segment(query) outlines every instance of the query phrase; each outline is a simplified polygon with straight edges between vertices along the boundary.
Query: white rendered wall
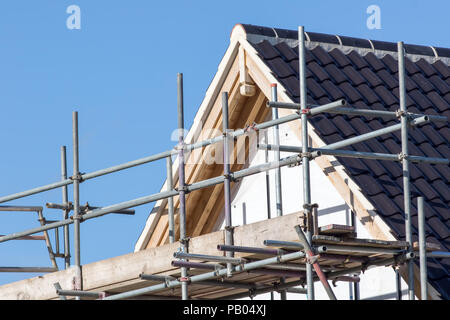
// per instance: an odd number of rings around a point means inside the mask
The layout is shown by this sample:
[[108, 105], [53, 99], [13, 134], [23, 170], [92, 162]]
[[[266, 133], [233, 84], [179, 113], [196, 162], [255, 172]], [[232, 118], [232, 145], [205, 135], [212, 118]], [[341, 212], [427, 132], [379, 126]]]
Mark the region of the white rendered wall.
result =
[[[232, 222], [234, 226], [248, 224], [267, 219], [266, 184], [265, 172], [244, 178], [239, 188], [232, 200]], [[325, 175], [313, 160], [310, 165], [312, 203], [317, 203], [319, 207], [319, 226], [333, 223], [350, 225], [351, 213], [345, 202]], [[360, 299], [396, 299], [395, 273], [392, 268], [380, 267], [371, 269], [360, 275]], [[288, 214], [301, 211], [303, 203], [302, 172], [302, 166], [281, 168], [283, 214]], [[283, 124], [280, 128], [280, 145], [301, 145], [295, 134], [289, 131], [289, 126]], [[350, 288], [353, 284], [338, 282], [337, 287], [333, 287], [334, 292], [339, 300], [353, 299]], [[270, 193], [271, 213], [272, 217], [276, 216], [275, 201], [274, 169], [270, 173]], [[329, 299], [320, 282], [315, 282], [315, 299]], [[356, 219], [356, 230], [359, 238], [372, 238], [362, 224]], [[265, 162], [265, 152], [261, 149], [250, 162], [250, 167]], [[306, 299], [306, 295], [288, 293], [286, 298], [300, 300]], [[403, 299], [407, 299], [407, 285], [402, 279]], [[254, 299], [270, 299], [270, 294], [259, 295]], [[268, 131], [269, 143], [272, 142], [272, 131]], [[288, 156], [293, 154], [281, 152], [281, 158]], [[269, 155], [269, 161], [274, 160], [272, 151]], [[274, 293], [275, 299], [280, 299], [279, 293]]]

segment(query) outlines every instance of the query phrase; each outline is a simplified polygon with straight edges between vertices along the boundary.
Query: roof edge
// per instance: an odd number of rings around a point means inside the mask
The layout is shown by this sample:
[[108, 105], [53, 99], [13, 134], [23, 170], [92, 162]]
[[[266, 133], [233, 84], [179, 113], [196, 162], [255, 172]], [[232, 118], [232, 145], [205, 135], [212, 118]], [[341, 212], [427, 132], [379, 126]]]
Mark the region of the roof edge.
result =
[[[340, 45], [357, 48], [391, 52], [397, 52], [397, 43], [375, 40], [364, 39], [338, 35], [327, 34], [312, 32], [305, 32], [305, 36], [307, 41], [323, 43], [334, 45]], [[245, 24], [236, 24], [231, 33], [231, 38], [232, 38], [238, 35], [245, 35], [245, 39], [252, 40], [267, 38], [273, 38], [288, 41], [298, 41], [298, 31], [279, 28], [275, 28]], [[436, 58], [450, 58], [450, 48], [446, 48], [431, 46], [427, 46], [411, 44], [405, 44], [404, 46], [406, 54], [425, 56]]]

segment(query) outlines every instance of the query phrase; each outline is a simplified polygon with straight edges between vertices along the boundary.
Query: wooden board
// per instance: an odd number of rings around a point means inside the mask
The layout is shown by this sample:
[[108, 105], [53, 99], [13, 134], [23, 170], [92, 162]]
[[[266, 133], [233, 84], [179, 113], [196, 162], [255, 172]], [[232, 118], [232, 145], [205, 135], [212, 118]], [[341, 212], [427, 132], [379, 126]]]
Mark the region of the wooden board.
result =
[[320, 226], [319, 229], [319, 234], [326, 235], [347, 235], [345, 236], [352, 235], [352, 237], [355, 233], [355, 227], [353, 226], [344, 225], [332, 224], [328, 224], [330, 225]]
[[[179, 269], [172, 267], [173, 253], [179, 248], [179, 243], [173, 243], [128, 254], [100, 261], [82, 266], [83, 290], [90, 291], [97, 291], [120, 292], [145, 287], [149, 285], [148, 281], [140, 280], [139, 275], [143, 273], [150, 274], [162, 274], [175, 275], [179, 273]], [[33, 299], [58, 299], [53, 283], [59, 282], [62, 288], [68, 290], [73, 290], [73, 281], [75, 274], [73, 269], [68, 269], [0, 286], [0, 300]], [[276, 239], [288, 241], [292, 241], [296, 236], [294, 225], [300, 223], [303, 214], [299, 212], [243, 226], [236, 227], [234, 235], [236, 245], [242, 245], [258, 247], [263, 247], [262, 240], [267, 239]], [[224, 230], [192, 238], [189, 243], [190, 252], [211, 255], [221, 255], [224, 253], [217, 250], [217, 244], [224, 244]], [[168, 290], [157, 294], [172, 294], [168, 291], [178, 292], [176, 288], [175, 290]], [[251, 256], [248, 254], [242, 253], [238, 256]], [[248, 273], [243, 273], [243, 278]]]

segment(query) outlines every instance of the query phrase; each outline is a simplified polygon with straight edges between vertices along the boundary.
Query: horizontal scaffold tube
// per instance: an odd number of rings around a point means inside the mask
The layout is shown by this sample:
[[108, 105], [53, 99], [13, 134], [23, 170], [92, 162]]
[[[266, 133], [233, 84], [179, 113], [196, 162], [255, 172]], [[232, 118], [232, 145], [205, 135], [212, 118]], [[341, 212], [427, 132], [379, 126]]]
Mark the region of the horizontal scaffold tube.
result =
[[[377, 110], [365, 109], [346, 107], [341, 107], [346, 104], [344, 100], [339, 100], [325, 105], [320, 106], [314, 105], [310, 105], [311, 110], [319, 110], [319, 108], [324, 108], [320, 111], [323, 112], [337, 114], [353, 115], [357, 115], [370, 118], [375, 118], [398, 119], [400, 115], [396, 112], [392, 111]], [[298, 110], [301, 110], [301, 105], [298, 103], [289, 103], [283, 102], [269, 101], [266, 103], [268, 107]], [[423, 114], [408, 113], [409, 117], [416, 118], [424, 116], [428, 116], [431, 121], [442, 122], [447, 122], [448, 120], [446, 116], [429, 115]], [[332, 108], [326, 108], [326, 107], [331, 105], [337, 103], [336, 107]], [[341, 101], [344, 103], [340, 105], [339, 104]]]
[[53, 272], [58, 271], [58, 269], [53, 267], [0, 267], [0, 272], [20, 273], [49, 273]]
[[[307, 114], [310, 115], [315, 115], [324, 112], [331, 112], [331, 110], [344, 106], [347, 104], [345, 100], [341, 99], [324, 105], [318, 106], [314, 106], [313, 108], [307, 109]], [[281, 108], [299, 110], [301, 110], [301, 105], [296, 103], [289, 103], [273, 101], [270, 101], [266, 103], [268, 107]]]
[[[142, 205], [148, 203], [171, 197], [178, 195], [178, 190], [171, 190], [155, 194], [150, 195], [101, 208], [88, 211], [82, 216], [82, 220], [86, 220], [121, 210]], [[233, 179], [239, 179], [248, 176], [280, 167], [298, 164], [301, 160], [300, 156], [295, 155], [280, 160], [258, 165], [232, 173]], [[0, 243], [3, 242], [21, 237], [71, 224], [74, 222], [71, 218], [52, 223], [46, 225], [0, 237]], [[194, 183], [186, 187], [188, 191], [193, 191], [202, 188], [219, 184], [223, 182], [225, 178], [222, 176], [217, 177]]]
[[[327, 145], [322, 148], [309, 148], [314, 152], [318, 152], [319, 155], [328, 155], [338, 157], [343, 157], [364, 159], [379, 160], [398, 161], [402, 161], [402, 157], [398, 154], [393, 154], [377, 153], [356, 151], [346, 150], [335, 150], [327, 149]], [[405, 157], [412, 162], [418, 162], [434, 164], [439, 164], [448, 165], [450, 162], [450, 160], [445, 158], [428, 157], [418, 156], [413, 156], [409, 155]], [[278, 150], [282, 152], [302, 153], [302, 147], [296, 146], [279, 146], [273, 145], [259, 144], [257, 148], [263, 149], [274, 150]]]
[[[93, 172], [80, 175], [82, 181], [91, 179], [141, 165], [169, 157], [178, 154], [178, 150], [170, 150], [139, 159]], [[72, 184], [73, 180], [70, 178], [36, 188], [3, 197], [0, 197], [0, 203], [1, 203], [17, 199], [58, 188]], [[254, 130], [260, 130], [299, 119], [302, 116], [296, 113], [284, 117], [254, 125]], [[225, 138], [221, 135], [210, 139], [183, 146], [187, 152], [188, 151], [204, 147], [216, 143], [220, 142]], [[240, 129], [229, 133], [230, 137], [236, 137], [247, 134], [247, 130], [243, 129]]]
[[[268, 258], [263, 260], [248, 263], [241, 265], [235, 266], [235, 273], [243, 272], [260, 268], [266, 265], [275, 263], [284, 262], [295, 260], [304, 257], [305, 255], [302, 251], [287, 254], [277, 257]], [[134, 297], [152, 292], [160, 291], [168, 288], [172, 288], [180, 286], [182, 282], [178, 280], [174, 280], [164, 283], [160, 284], [127, 292], [118, 294], [111, 296], [105, 298], [104, 300], [116, 300]], [[188, 280], [193, 283], [205, 280], [209, 280], [227, 275], [227, 269], [225, 268], [219, 270], [202, 274], [191, 276]]]

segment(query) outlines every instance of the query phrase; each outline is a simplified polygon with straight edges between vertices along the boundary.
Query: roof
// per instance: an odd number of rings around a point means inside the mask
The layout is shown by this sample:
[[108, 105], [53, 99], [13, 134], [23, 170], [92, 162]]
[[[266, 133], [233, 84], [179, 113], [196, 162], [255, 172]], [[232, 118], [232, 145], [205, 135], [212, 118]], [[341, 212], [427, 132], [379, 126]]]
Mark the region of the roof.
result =
[[[306, 32], [306, 54], [308, 103], [325, 104], [343, 97], [352, 107], [394, 111], [399, 109], [397, 45], [393, 43], [340, 36]], [[405, 52], [407, 108], [410, 112], [450, 116], [450, 49], [405, 44]], [[403, 206], [402, 168], [399, 162], [344, 158], [338, 160], [345, 168], [399, 240], [405, 240]], [[425, 200], [427, 231], [427, 241], [438, 244], [446, 251], [450, 251], [449, 208], [450, 195], [449, 188], [450, 167], [445, 165], [416, 164], [410, 163], [412, 206], [413, 241], [417, 241], [417, 218], [416, 197], [423, 196]], [[292, 101], [299, 102], [299, 75], [297, 31], [246, 25], [240, 25], [246, 32], [248, 41], [256, 50], [261, 59], [270, 69], [274, 77], [282, 84]], [[323, 141], [328, 144], [398, 123], [393, 120], [365, 119], [359, 116], [323, 114], [308, 120]], [[409, 132], [409, 151], [411, 155], [450, 158], [449, 140], [450, 132], [448, 123], [429, 123]], [[428, 259], [429, 282], [446, 299], [450, 299], [450, 259]], [[347, 147], [351, 150], [397, 154], [401, 152], [401, 140], [399, 131]]]

